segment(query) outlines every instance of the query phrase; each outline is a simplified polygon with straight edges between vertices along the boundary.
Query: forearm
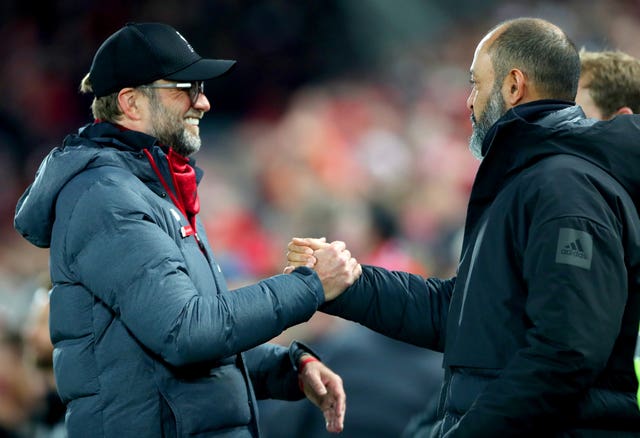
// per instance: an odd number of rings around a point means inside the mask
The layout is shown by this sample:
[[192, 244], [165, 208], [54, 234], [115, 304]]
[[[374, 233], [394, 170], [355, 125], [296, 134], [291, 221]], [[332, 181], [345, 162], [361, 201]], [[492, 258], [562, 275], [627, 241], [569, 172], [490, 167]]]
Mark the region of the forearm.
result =
[[338, 298], [321, 306], [321, 311], [360, 323], [373, 330], [398, 340], [439, 351], [444, 347], [441, 334], [445, 325], [451, 294], [455, 280], [426, 279], [421, 276], [404, 272], [390, 271], [375, 266], [363, 266], [363, 275]]
[[251, 349], [272, 339], [288, 327], [308, 320], [316, 310], [321, 298], [321, 290], [318, 280], [312, 275], [295, 274], [264, 280], [255, 285], [209, 297], [199, 297], [183, 310], [178, 321], [179, 328], [176, 332], [173, 351], [182, 358], [191, 361], [214, 360]]

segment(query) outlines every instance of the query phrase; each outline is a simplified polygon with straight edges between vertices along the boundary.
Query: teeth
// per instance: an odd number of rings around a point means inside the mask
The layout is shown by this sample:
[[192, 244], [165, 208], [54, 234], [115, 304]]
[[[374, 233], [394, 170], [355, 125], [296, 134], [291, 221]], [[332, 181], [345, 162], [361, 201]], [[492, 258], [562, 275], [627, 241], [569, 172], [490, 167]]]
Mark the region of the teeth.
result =
[[186, 123], [190, 124], [191, 125], [198, 126], [199, 124], [199, 118], [189, 117], [185, 119]]

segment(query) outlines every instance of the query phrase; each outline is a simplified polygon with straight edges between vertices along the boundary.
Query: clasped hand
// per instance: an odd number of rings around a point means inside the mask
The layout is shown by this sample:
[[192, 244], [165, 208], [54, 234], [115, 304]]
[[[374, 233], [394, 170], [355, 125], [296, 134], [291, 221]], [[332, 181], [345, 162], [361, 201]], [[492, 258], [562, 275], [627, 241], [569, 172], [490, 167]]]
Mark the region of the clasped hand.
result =
[[358, 279], [362, 272], [361, 266], [346, 248], [346, 243], [339, 241], [328, 243], [325, 238], [294, 238], [288, 244], [287, 258], [288, 264], [283, 273], [290, 273], [298, 266], [306, 266], [315, 270], [323, 285], [326, 301], [333, 300]]

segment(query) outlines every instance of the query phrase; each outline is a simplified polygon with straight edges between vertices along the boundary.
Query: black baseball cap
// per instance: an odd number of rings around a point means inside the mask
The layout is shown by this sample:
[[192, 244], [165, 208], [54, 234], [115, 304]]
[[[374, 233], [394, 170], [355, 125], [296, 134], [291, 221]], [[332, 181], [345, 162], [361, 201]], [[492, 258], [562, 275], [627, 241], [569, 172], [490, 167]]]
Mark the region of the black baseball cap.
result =
[[171, 26], [161, 23], [127, 23], [126, 25], [106, 39], [95, 54], [89, 73], [89, 77], [95, 96], [100, 97], [116, 92], [123, 88], [147, 84], [159, 79], [186, 81], [206, 80], [225, 74], [236, 62], [232, 60], [205, 59], [198, 55], [186, 39]]

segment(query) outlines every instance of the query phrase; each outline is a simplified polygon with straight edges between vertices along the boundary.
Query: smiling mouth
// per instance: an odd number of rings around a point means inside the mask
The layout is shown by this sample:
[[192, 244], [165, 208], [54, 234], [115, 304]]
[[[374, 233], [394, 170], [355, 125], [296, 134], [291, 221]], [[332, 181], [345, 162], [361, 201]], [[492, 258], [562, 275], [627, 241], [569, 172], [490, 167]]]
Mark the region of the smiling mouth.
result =
[[189, 125], [198, 127], [199, 125], [199, 118], [191, 117], [187, 117], [186, 119], [185, 117], [185, 122]]

